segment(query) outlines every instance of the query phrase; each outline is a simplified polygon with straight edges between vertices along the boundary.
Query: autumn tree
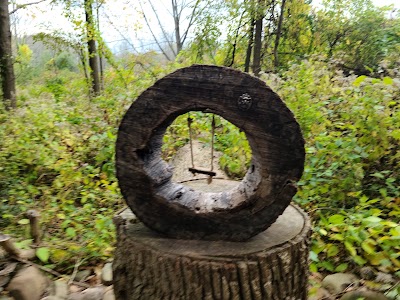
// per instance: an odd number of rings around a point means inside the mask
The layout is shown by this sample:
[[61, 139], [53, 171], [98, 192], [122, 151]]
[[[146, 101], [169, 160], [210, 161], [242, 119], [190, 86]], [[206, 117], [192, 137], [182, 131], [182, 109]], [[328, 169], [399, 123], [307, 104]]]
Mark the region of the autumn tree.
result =
[[374, 6], [371, 0], [325, 0], [323, 8], [316, 13], [316, 26], [320, 36], [319, 38], [320, 44], [316, 46], [325, 51], [328, 57], [341, 60], [341, 67], [348, 72], [354, 71], [357, 74], [368, 74], [377, 69], [380, 62], [384, 57], [388, 55], [390, 50], [388, 37], [392, 31], [390, 29], [392, 23], [387, 17], [390, 8], [386, 7], [380, 8]]
[[291, 61], [295, 61], [303, 58], [313, 52], [314, 34], [318, 33], [313, 31], [311, 15], [312, 10], [312, 6], [303, 0], [294, 0], [288, 1], [282, 0], [278, 8], [277, 15], [279, 16], [276, 23], [276, 32], [273, 41], [269, 47], [273, 54], [274, 60], [274, 70], [277, 71], [281, 68], [285, 68], [289, 65]]
[[3, 99], [6, 109], [15, 108], [16, 106], [16, 96], [15, 77], [14, 72], [12, 51], [11, 40], [10, 21], [8, 5], [8, 1], [0, 1], [0, 71], [1, 83], [2, 87]]
[[84, 0], [85, 13], [86, 27], [87, 41], [89, 60], [89, 70], [91, 85], [91, 95], [99, 95], [101, 91], [100, 72], [99, 58], [97, 50], [96, 39], [96, 29], [92, 5], [92, 0]]
[[273, 53], [274, 55], [274, 64], [276, 70], [279, 66], [278, 50], [279, 46], [280, 39], [282, 32], [282, 28], [284, 16], [286, 0], [282, 0], [281, 5], [279, 16], [279, 20], [277, 26], [275, 37], [275, 41]]
[[262, 40], [263, 30], [264, 8], [264, 0], [257, 0], [255, 15], [254, 22], [254, 40], [253, 61], [253, 65], [252, 67], [254, 75], [258, 77], [261, 70], [261, 58]]

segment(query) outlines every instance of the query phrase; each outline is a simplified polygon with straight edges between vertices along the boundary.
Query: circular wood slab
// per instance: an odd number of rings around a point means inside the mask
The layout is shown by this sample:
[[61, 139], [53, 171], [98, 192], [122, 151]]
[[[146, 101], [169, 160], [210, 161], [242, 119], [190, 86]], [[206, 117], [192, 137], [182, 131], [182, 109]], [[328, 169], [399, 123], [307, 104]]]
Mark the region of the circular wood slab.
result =
[[[122, 193], [128, 205], [141, 221], [152, 229], [172, 237], [187, 239], [230, 240], [236, 241], [245, 240], [268, 228], [286, 208], [297, 190], [295, 184], [302, 175], [305, 155], [304, 143], [299, 126], [293, 115], [278, 96], [262, 81], [246, 73], [223, 67], [195, 65], [187, 68], [180, 69], [161, 79], [140, 95], [128, 110], [121, 123], [118, 134], [116, 150], [117, 175]], [[190, 111], [200, 111], [218, 114], [245, 132], [252, 151], [252, 163], [245, 177], [236, 188], [221, 192], [204, 192], [172, 181], [172, 168], [161, 157], [161, 149], [163, 136], [168, 126], [180, 115]]]

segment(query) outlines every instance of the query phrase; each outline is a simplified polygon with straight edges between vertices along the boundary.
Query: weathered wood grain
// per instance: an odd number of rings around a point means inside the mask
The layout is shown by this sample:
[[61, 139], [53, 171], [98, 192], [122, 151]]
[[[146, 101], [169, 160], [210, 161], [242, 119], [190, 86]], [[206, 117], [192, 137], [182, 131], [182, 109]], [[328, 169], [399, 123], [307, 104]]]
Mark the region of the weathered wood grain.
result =
[[114, 272], [114, 289], [117, 300], [151, 299], [210, 300], [240, 299], [245, 300], [307, 300], [309, 237], [311, 230], [309, 219], [298, 207], [290, 205], [272, 226], [263, 232], [244, 242], [187, 240], [170, 239], [149, 229], [136, 219], [129, 209], [116, 216], [114, 220], [117, 228], [117, 245], [113, 264]]
[[[304, 143], [299, 126], [293, 115], [277, 95], [262, 81], [245, 73], [232, 69], [213, 66], [195, 65], [190, 67], [181, 69], [161, 79], [140, 95], [128, 110], [121, 123], [118, 134], [116, 153], [117, 175], [122, 193], [128, 205], [143, 223], [152, 229], [172, 237], [187, 239], [234, 240], [245, 240], [269, 227], [287, 207], [296, 191], [295, 183], [301, 177], [304, 165]], [[162, 138], [167, 128], [176, 117], [189, 111], [198, 111], [211, 112], [221, 116], [235, 125], [245, 132], [253, 153], [252, 163], [245, 177], [237, 188], [219, 193], [206, 193], [172, 182], [172, 169], [161, 158]]]

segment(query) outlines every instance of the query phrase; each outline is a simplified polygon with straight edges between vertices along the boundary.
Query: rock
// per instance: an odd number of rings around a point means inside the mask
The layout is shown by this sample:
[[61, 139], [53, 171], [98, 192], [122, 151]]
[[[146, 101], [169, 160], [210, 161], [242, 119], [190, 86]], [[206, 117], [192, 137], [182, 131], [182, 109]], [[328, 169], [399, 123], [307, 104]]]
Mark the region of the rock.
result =
[[332, 274], [325, 277], [322, 282], [322, 287], [326, 288], [331, 294], [338, 294], [342, 292], [349, 286], [358, 284], [358, 279], [355, 275], [347, 273], [335, 273], [337, 274]]
[[81, 300], [83, 299], [83, 295], [81, 293], [77, 292], [69, 294], [67, 300]]
[[11, 279], [10, 276], [0, 276], [0, 289], [1, 289], [9, 283]]
[[41, 299], [42, 300], [62, 300], [66, 298], [60, 298], [56, 296], [51, 296], [53, 295], [49, 296], [48, 296]]
[[375, 273], [373, 268], [368, 266], [366, 267], [362, 267], [360, 270], [360, 277], [365, 280], [371, 280], [375, 278]]
[[0, 292], [4, 290], [4, 287], [10, 282], [12, 275], [12, 273], [15, 271], [18, 264], [19, 263], [11, 262], [2, 262], [4, 263], [0, 263]]
[[66, 282], [62, 280], [58, 280], [53, 282], [53, 295], [60, 299], [67, 299], [68, 293], [68, 286]]
[[5, 262], [0, 264], [0, 277], [3, 276], [9, 275], [14, 272], [18, 264], [19, 263], [13, 262]]
[[376, 277], [375, 281], [381, 283], [393, 283], [396, 281], [393, 278], [393, 276], [389, 274], [381, 272], [378, 272]]
[[4, 248], [0, 248], [0, 259], [3, 259], [7, 257], [7, 252], [2, 249]]
[[103, 284], [107, 286], [112, 285], [113, 281], [113, 276], [112, 263], [106, 263], [103, 268], [101, 272], [101, 280]]
[[318, 300], [322, 299], [327, 300], [333, 300], [335, 299], [326, 289], [322, 288], [318, 288], [318, 289], [315, 294], [309, 297], [308, 300]]
[[20, 252], [20, 257], [26, 260], [30, 260], [36, 257], [36, 253], [35, 249], [28, 249], [24, 250], [20, 250], [21, 254]]
[[88, 270], [86, 269], [78, 272], [77, 273], [75, 277], [75, 281], [81, 282], [86, 280], [91, 274], [92, 273], [91, 270]]
[[77, 293], [82, 291], [85, 289], [82, 287], [77, 285], [71, 284], [69, 287], [69, 292], [72, 293]]
[[352, 291], [343, 295], [340, 299], [341, 300], [357, 300], [361, 298], [364, 300], [388, 300], [390, 299], [380, 293], [375, 292], [371, 291]]
[[102, 300], [115, 300], [115, 297], [113, 289], [109, 290], [104, 294], [104, 295]]
[[49, 284], [49, 280], [36, 268], [32, 266], [25, 268], [20, 270], [12, 279], [6, 289], [15, 300], [39, 300], [46, 290]]
[[104, 292], [104, 288], [103, 286], [99, 286], [97, 287], [89, 288], [81, 292], [82, 297], [81, 300], [98, 300], [102, 299]]

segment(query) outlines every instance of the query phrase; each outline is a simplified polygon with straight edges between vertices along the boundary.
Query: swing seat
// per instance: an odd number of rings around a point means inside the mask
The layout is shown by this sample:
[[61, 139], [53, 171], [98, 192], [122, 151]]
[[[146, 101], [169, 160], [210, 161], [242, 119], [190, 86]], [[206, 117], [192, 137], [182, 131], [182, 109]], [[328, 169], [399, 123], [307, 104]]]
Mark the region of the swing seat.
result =
[[208, 175], [213, 177], [216, 176], [216, 172], [204, 170], [199, 169], [190, 167], [189, 166], [188, 170], [195, 175], [196, 174], [201, 174]]

